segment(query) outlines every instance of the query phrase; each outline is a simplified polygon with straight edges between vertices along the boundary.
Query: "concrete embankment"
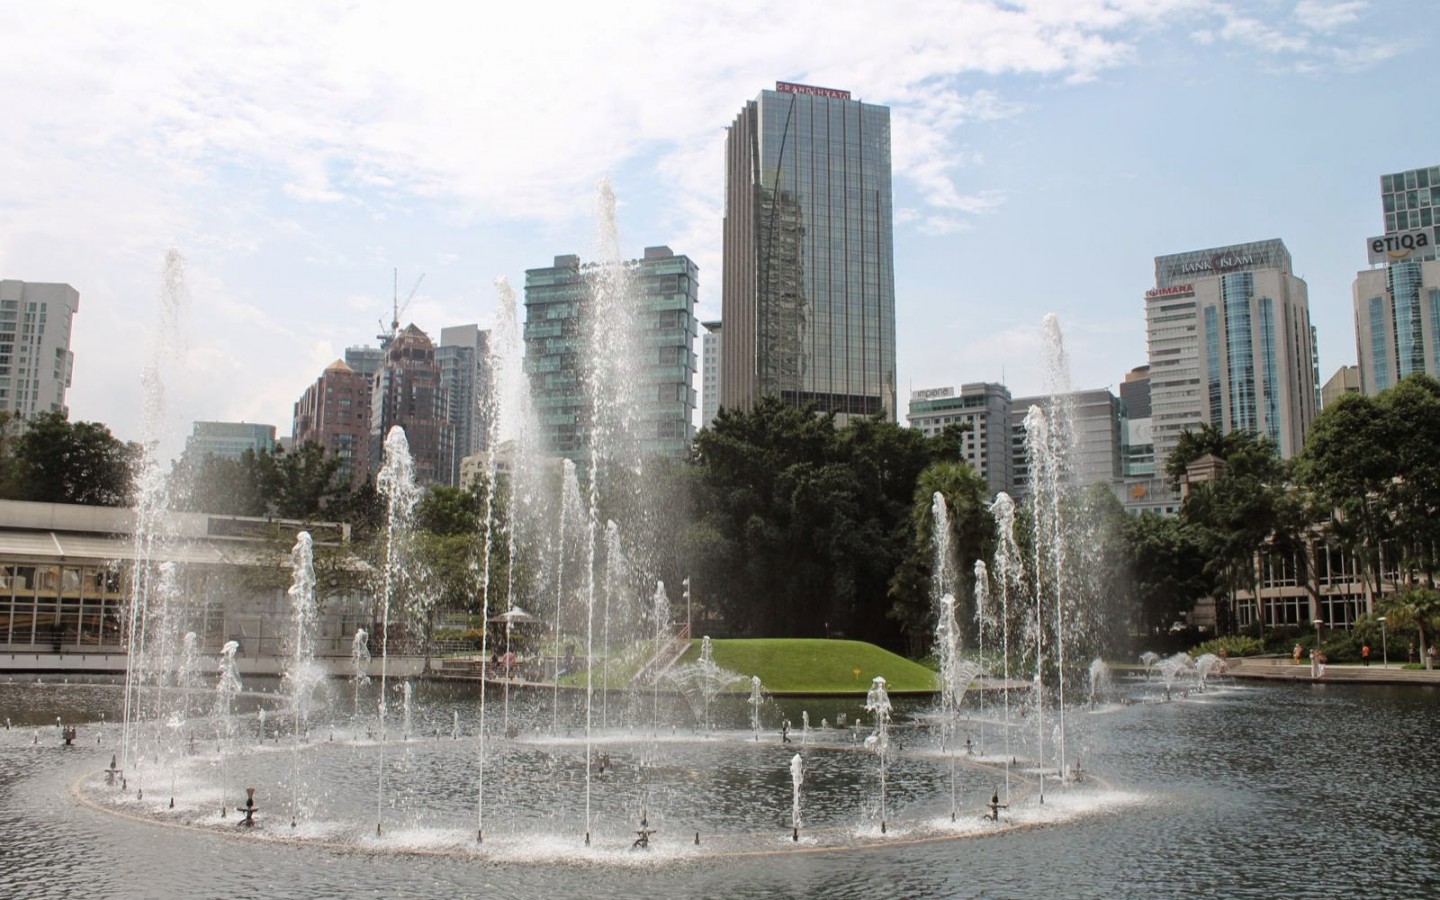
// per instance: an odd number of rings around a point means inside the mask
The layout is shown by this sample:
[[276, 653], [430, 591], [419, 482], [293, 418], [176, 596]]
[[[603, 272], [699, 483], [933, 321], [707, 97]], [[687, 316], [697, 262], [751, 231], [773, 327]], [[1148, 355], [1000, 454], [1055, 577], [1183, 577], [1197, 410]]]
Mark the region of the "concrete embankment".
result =
[[1325, 665], [1323, 676], [1314, 670], [1308, 660], [1297, 666], [1290, 658], [1247, 658], [1227, 660], [1227, 674], [1238, 679], [1377, 684], [1411, 684], [1440, 686], [1440, 670], [1405, 669], [1392, 660], [1387, 667], [1383, 663], [1374, 661], [1368, 666], [1356, 664]]

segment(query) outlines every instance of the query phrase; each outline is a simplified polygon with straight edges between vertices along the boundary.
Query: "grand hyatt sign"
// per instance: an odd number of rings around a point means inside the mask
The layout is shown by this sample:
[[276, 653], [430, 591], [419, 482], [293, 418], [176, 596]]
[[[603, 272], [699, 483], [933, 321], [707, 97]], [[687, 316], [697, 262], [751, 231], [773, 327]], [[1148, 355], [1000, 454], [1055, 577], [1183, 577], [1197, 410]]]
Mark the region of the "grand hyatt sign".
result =
[[818, 96], [832, 99], [851, 100], [851, 95], [850, 91], [785, 82], [776, 81], [776, 92]]

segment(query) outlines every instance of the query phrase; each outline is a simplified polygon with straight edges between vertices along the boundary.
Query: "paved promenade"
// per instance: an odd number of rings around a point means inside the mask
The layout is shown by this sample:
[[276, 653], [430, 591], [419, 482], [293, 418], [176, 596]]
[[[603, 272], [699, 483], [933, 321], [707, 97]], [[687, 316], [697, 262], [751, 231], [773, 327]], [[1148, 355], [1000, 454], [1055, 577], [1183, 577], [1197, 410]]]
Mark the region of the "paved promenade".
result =
[[1368, 667], [1358, 664], [1326, 665], [1323, 677], [1316, 677], [1308, 661], [1297, 666], [1288, 658], [1244, 658], [1227, 660], [1227, 675], [1242, 679], [1305, 681], [1380, 684], [1416, 684], [1440, 686], [1440, 670], [1403, 669], [1397, 661], [1391, 660], [1388, 669], [1379, 660], [1373, 660]]

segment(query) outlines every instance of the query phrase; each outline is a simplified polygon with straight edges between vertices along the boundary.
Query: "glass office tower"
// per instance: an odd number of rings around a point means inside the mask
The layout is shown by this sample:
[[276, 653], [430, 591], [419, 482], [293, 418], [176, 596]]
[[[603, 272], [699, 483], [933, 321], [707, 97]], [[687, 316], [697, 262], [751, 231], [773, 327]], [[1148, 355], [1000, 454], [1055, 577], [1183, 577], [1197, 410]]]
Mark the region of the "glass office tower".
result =
[[723, 261], [721, 406], [748, 410], [761, 396], [774, 395], [791, 404], [814, 402], [823, 410], [835, 412], [841, 424], [851, 415], [896, 417], [894, 280], [889, 108], [850, 99], [850, 92], [781, 82], [745, 105], [728, 131]]

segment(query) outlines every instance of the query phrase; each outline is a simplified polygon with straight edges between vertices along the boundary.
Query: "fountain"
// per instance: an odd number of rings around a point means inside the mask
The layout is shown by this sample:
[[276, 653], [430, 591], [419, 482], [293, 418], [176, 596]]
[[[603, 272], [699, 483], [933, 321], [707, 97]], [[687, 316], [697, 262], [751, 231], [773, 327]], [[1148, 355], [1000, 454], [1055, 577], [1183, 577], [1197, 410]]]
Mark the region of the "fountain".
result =
[[[652, 551], [637, 539], [647, 528], [633, 413], [636, 363], [618, 336], [635, 294], [617, 254], [605, 254], [596, 269], [596, 352], [587, 357], [587, 386], [592, 392], [589, 459], [546, 467], [538, 450], [525, 394], [513, 292], [499, 285], [489, 444], [480, 515], [484, 544], [474, 566], [485, 621], [525, 604], [550, 634], [524, 640], [551, 661], [543, 690], [507, 679], [443, 692], [434, 683], [391, 678], [398, 640], [430, 600], [415, 569], [410, 519], [418, 495], [405, 433], [391, 430], [377, 484], [386, 504], [383, 563], [378, 567], [373, 625], [355, 631], [349, 651], [349, 704], [317, 703], [322, 677], [314, 659], [315, 575], [311, 535], [298, 533], [291, 555], [289, 661], [277, 693], [256, 695], [242, 712], [235, 640], [224, 646], [211, 716], [197, 726], [157, 674], [189, 645], [175, 630], [173, 572], [156, 563], [151, 580], [138, 580], [134, 616], [138, 655], [126, 691], [132, 760], [111, 765], [111, 776], [131, 770], [138, 784], [163, 773], [176, 785], [174, 810], [117, 794], [97, 773], [82, 793], [102, 807], [204, 829], [216, 827], [233, 806], [258, 837], [279, 820], [275, 798], [287, 798], [295, 839], [375, 851], [430, 851], [514, 860], [612, 859], [615, 848], [693, 854], [703, 831], [709, 854], [754, 852], [753, 836], [775, 827], [770, 812], [780, 795], [758, 802], [766, 774], [790, 767], [791, 841], [820, 849], [970, 834], [980, 816], [1018, 807], [1037, 785], [1027, 777], [1013, 785], [1009, 680], [1016, 651], [1041, 675], [1063, 670], [1064, 638], [1041, 624], [1070, 611], [1063, 594], [1063, 551], [1053, 530], [1038, 535], [1030, 638], [1022, 651], [1013, 599], [1027, 594], [1012, 502], [1002, 495], [994, 504], [1000, 548], [991, 564], [974, 562], [976, 639], [1004, 669], [1004, 759], [957, 738], [981, 664], [965, 658], [967, 617], [957, 612], [958, 581], [943, 497], [934, 496], [936, 645], [940, 666], [938, 739], [927, 730], [933, 715], [908, 698], [892, 699], [885, 675], [872, 673], [866, 696], [828, 701], [838, 728], [811, 729], [809, 710], [768, 694], [761, 682], [716, 666], [709, 637], [700, 640], [698, 662], [669, 664], [679, 633]], [[198, 728], [216, 752], [181, 757], [179, 731]], [[774, 708], [782, 724], [780, 741], [762, 739], [762, 712]], [[563, 677], [558, 652], [567, 640], [583, 644], [583, 655], [567, 652]], [[613, 233], [613, 196], [602, 190], [605, 227]], [[1059, 511], [1058, 499], [1032, 500], [1032, 511]], [[1058, 456], [1037, 426], [1036, 453]], [[389, 719], [398, 696], [404, 717], [398, 735]], [[489, 715], [489, 703], [503, 689], [504, 716]], [[1034, 765], [1044, 768], [1044, 732], [1039, 730]], [[255, 813], [256, 790], [272, 813], [262, 821]], [[1039, 458], [1035, 472], [1060, 472], [1060, 464]], [[179, 721], [168, 741], [154, 721]], [[1063, 810], [1036, 815], [1034, 821], [1062, 821]], [[307, 739], [315, 726], [329, 731], [327, 742]], [[803, 755], [791, 751], [796, 719]], [[234, 785], [252, 785], [240, 807]], [[1058, 496], [1059, 474], [1042, 485]], [[1004, 804], [993, 783], [1004, 772]], [[857, 814], [875, 827], [855, 828]], [[1057, 742], [1064, 769], [1063, 726]]]

